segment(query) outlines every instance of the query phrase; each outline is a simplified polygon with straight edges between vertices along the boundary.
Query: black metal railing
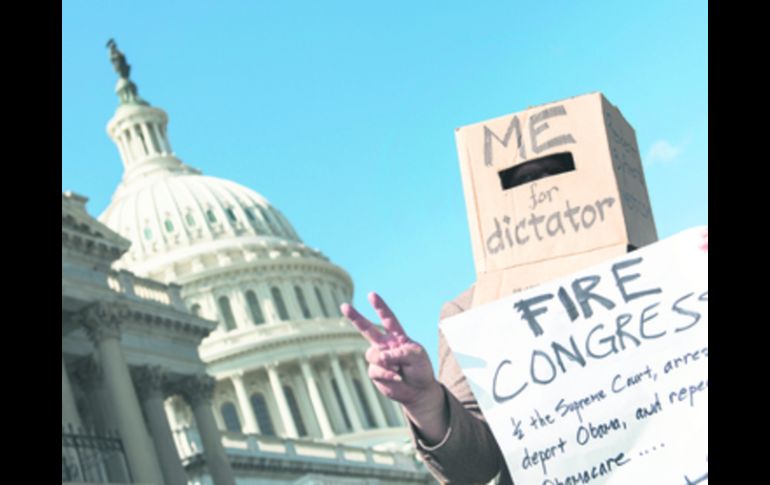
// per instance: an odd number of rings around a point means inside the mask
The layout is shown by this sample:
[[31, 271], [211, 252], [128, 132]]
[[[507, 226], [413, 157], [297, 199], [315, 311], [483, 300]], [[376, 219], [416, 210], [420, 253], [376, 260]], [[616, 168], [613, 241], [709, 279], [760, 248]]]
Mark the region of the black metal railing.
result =
[[105, 435], [82, 429], [75, 429], [71, 424], [66, 427], [62, 427], [62, 482], [80, 482], [123, 483], [132, 481], [130, 472], [126, 460], [122, 442], [118, 436], [113, 433]]

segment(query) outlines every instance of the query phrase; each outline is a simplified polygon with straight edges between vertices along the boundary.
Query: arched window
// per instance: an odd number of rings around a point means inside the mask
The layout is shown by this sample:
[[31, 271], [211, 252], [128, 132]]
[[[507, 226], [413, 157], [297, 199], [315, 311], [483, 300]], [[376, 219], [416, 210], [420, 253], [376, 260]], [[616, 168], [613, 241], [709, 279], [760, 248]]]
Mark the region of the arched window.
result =
[[221, 412], [227, 431], [241, 433], [241, 426], [235, 406], [229, 402], [225, 402], [221, 407]]
[[210, 222], [212, 223], [216, 223], [217, 221], [217, 219], [213, 211], [214, 210], [208, 209], [206, 212], [207, 217]]
[[276, 434], [264, 395], [260, 393], [256, 393], [251, 396], [250, 400], [261, 434], [267, 436], [275, 436]]
[[174, 228], [173, 224], [171, 220], [166, 219], [164, 222], [164, 225], [167, 232], [173, 232]]
[[304, 319], [311, 319], [311, 314], [308, 307], [304, 294], [301, 288], [295, 285], [294, 288], [295, 294], [299, 303]]
[[152, 239], [152, 230], [148, 227], [147, 226], [144, 230], [144, 233], [145, 239], [150, 240]]
[[265, 319], [260, 307], [258, 299], [253, 291], [250, 290], [246, 292], [246, 298], [251, 314], [254, 323], [258, 325], [259, 324], [265, 323]]
[[283, 391], [290, 409], [291, 414], [299, 435], [300, 437], [307, 436], [307, 431], [304, 422], [300, 413], [299, 407], [296, 399], [292, 389], [288, 386], [283, 386]]
[[342, 414], [347, 430], [352, 430], [351, 423], [341, 395], [339, 388], [337, 384], [336, 379], [332, 378], [331, 382], [333, 391], [337, 402]]
[[196, 316], [200, 316], [201, 305], [199, 304], [193, 304], [191, 308], [191, 312]]
[[235, 214], [232, 208], [228, 208], [227, 207], [226, 212], [229, 218], [232, 222], [235, 222], [237, 219]]
[[195, 226], [195, 220], [192, 214], [188, 213], [187, 213], [185, 217], [185, 219], [188, 225], [192, 227]]
[[318, 287], [314, 287], [315, 294], [318, 301], [324, 317], [328, 318], [329, 316], [326, 306], [320, 291]]
[[218, 299], [219, 308], [227, 330], [234, 330], [236, 327], [234, 316], [228, 298], [223, 296]]
[[271, 287], [271, 294], [273, 299], [275, 303], [276, 309], [281, 320], [288, 320], [289, 316], [281, 293], [279, 288], [275, 287]]
[[356, 391], [357, 396], [362, 405], [367, 423], [367, 428], [375, 428], [375, 421], [372, 414], [369, 404], [364, 393], [361, 382], [355, 377], [353, 380], [354, 387]]

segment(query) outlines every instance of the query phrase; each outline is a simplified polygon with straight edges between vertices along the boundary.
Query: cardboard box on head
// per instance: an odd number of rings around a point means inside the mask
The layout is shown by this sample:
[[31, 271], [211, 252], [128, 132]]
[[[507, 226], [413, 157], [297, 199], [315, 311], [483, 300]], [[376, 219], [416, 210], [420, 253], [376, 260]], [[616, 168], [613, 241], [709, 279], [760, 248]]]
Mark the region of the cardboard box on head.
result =
[[456, 129], [456, 136], [477, 276], [472, 306], [477, 306], [507, 294], [548, 281], [656, 241], [657, 235], [634, 130], [625, 120], [618, 109], [607, 101], [601, 93], [590, 93]]

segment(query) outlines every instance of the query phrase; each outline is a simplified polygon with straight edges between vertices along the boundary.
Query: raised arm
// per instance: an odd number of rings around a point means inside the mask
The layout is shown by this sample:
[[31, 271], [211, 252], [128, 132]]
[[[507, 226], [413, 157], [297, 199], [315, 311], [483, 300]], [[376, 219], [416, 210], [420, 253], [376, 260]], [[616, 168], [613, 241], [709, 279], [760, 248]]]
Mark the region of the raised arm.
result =
[[[378, 295], [370, 293], [369, 300], [382, 322], [384, 333], [349, 305], [342, 305], [341, 310], [371, 344], [365, 356], [369, 364], [369, 376], [382, 394], [401, 404], [408, 419], [416, 448], [425, 464], [443, 484], [487, 483], [502, 470], [504, 475], [502, 483], [511, 483], [499, 448], [473, 396], [462, 372], [441, 334], [439, 342], [440, 362], [439, 382], [435, 379], [430, 360], [424, 348], [410, 339], [393, 313]], [[442, 318], [463, 311], [466, 307], [451, 303], [442, 310]]]
[[369, 300], [379, 317], [385, 330], [383, 333], [351, 305], [343, 304], [341, 310], [371, 344], [365, 355], [369, 366], [368, 373], [378, 390], [387, 397], [402, 404], [407, 417], [417, 428], [421, 436], [429, 443], [438, 443], [447, 432], [448, 422], [443, 389], [435, 378], [431, 362], [423, 346], [410, 339], [394, 314], [380, 296], [375, 293], [369, 293]]

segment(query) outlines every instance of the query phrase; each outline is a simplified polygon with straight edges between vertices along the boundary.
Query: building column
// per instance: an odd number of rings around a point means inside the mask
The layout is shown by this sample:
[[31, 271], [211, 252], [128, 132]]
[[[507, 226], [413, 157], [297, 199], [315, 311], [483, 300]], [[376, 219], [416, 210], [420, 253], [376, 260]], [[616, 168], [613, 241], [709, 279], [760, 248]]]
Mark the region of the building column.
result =
[[180, 459], [174, 440], [164, 407], [164, 397], [163, 388], [165, 381], [165, 374], [159, 366], [144, 366], [132, 370], [137, 389], [156, 449], [166, 485], [187, 485], [188, 478]]
[[279, 412], [283, 425], [286, 437], [293, 438], [298, 438], [298, 433], [287, 401], [278, 375], [277, 364], [267, 365], [267, 371], [272, 391], [277, 404]]
[[76, 403], [69, 378], [67, 372], [65, 362], [62, 354], [62, 427], [69, 425], [76, 429], [82, 428], [82, 423], [79, 416]]
[[185, 378], [181, 384], [180, 391], [192, 408], [204, 451], [205, 460], [215, 485], [235, 485], [233, 472], [222, 443], [221, 434], [217, 426], [211, 407], [211, 398], [216, 384], [215, 379], [207, 375], [196, 375]]
[[[62, 434], [82, 434], [84, 428], [78, 412], [76, 400], [67, 371], [63, 355], [62, 356]], [[63, 471], [68, 470], [70, 476], [76, 477], [83, 474], [80, 457], [77, 450], [69, 447], [62, 447], [62, 463]]]
[[367, 367], [362, 354], [358, 353], [354, 357], [355, 362], [364, 391], [371, 410], [373, 413], [377, 428], [387, 428], [388, 424], [383, 410], [377, 397], [377, 391], [368, 375]]
[[255, 416], [246, 390], [243, 381], [242, 375], [237, 374], [230, 377], [236, 393], [238, 404], [241, 410], [241, 414], [244, 420], [243, 431], [244, 434], [258, 434], [259, 431]]
[[[86, 356], [77, 362], [74, 369], [73, 378], [81, 389], [85, 392], [96, 430], [100, 434], [106, 436], [114, 436], [116, 432], [116, 419], [114, 415], [114, 408], [111, 404], [109, 393], [105, 386], [103, 374], [101, 367], [92, 356]], [[107, 475], [111, 481], [116, 482], [128, 481], [127, 466], [120, 455], [114, 454], [105, 461]]]
[[97, 349], [106, 385], [114, 411], [117, 426], [133, 478], [138, 482], [164, 484], [163, 476], [157, 458], [153, 452], [153, 444], [146, 428], [139, 403], [120, 343], [120, 328], [121, 320], [129, 315], [128, 309], [122, 306], [99, 303], [89, 307], [79, 314], [79, 318]]
[[107, 434], [112, 431], [116, 431], [116, 420], [112, 412], [113, 408], [109, 400], [109, 396], [104, 384], [103, 371], [93, 356], [88, 356], [80, 359], [75, 363], [73, 374], [73, 379], [77, 384], [86, 394], [89, 405], [89, 409], [93, 418], [96, 431], [102, 434]]
[[319, 424], [324, 439], [331, 439], [334, 435], [328, 416], [323, 404], [314, 374], [308, 360], [303, 358], [300, 362], [301, 371], [308, 391], [315, 415]]
[[359, 432], [363, 431], [361, 419], [358, 414], [358, 410], [354, 403], [351, 391], [347, 380], [342, 372], [337, 354], [331, 353], [331, 366], [337, 385], [342, 396], [345, 407], [353, 428], [353, 432]]

